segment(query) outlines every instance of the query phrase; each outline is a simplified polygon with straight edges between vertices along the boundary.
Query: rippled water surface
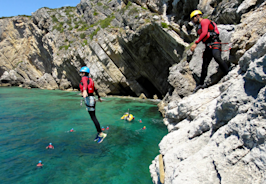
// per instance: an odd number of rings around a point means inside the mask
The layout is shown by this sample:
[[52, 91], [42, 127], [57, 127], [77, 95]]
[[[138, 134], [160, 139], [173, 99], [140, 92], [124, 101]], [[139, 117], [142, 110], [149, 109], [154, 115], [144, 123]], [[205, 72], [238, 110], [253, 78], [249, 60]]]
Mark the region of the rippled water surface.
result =
[[[149, 166], [154, 158], [159, 152], [158, 144], [163, 137], [167, 132], [165, 125], [163, 125], [162, 118], [157, 109], [156, 103], [140, 100], [106, 97], [102, 103], [97, 102], [96, 109], [96, 115], [102, 127], [109, 126], [109, 130], [105, 131], [108, 135], [100, 145], [93, 141], [97, 132], [84, 106], [80, 106], [80, 97], [77, 92], [54, 91], [34, 89], [13, 88], [0, 87], [0, 110], [1, 114], [0, 119], [0, 145], [1, 149], [0, 156], [1, 166], [0, 164], [1, 184], [20, 183], [60, 183], [121, 184], [142, 184], [152, 183], [149, 171]], [[135, 117], [135, 121], [130, 123], [120, 119], [120, 117], [129, 110]], [[50, 142], [54, 145], [55, 149], [44, 149]], [[41, 159], [44, 165], [41, 169], [35, 167]], [[73, 127], [75, 132], [67, 132]], [[142, 123], [137, 122], [142, 118]], [[146, 130], [141, 129], [146, 126]]]

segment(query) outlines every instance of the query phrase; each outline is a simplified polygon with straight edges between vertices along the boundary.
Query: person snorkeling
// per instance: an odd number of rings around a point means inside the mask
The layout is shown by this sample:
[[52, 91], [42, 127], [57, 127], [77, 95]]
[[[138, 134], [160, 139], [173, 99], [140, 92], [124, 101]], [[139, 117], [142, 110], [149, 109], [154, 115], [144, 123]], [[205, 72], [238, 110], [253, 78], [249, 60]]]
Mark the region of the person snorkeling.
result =
[[48, 149], [54, 149], [54, 145], [53, 147], [52, 143], [48, 143], [50, 144], [45, 148]]
[[37, 165], [37, 167], [42, 167], [43, 165], [41, 160], [40, 160]]
[[130, 116], [130, 115], [127, 111], [124, 115], [124, 119], [128, 120]]
[[198, 43], [202, 41], [206, 46], [205, 50], [203, 54], [203, 61], [201, 75], [199, 84], [198, 84], [194, 90], [194, 94], [199, 89], [207, 87], [207, 85], [204, 85], [204, 81], [207, 75], [208, 67], [208, 66], [213, 57], [217, 63], [218, 63], [224, 74], [225, 76], [229, 71], [228, 67], [226, 63], [226, 62], [223, 61], [221, 57], [221, 42], [219, 38], [219, 31], [216, 24], [208, 19], [203, 19], [202, 16], [202, 12], [199, 10], [194, 10], [190, 15], [190, 17], [193, 23], [199, 25], [197, 32], [199, 36], [199, 37], [191, 47], [190, 50], [193, 52], [197, 46]]
[[124, 113], [124, 115], [120, 118], [128, 121], [131, 121], [135, 119], [135, 117], [131, 114], [128, 113], [130, 112], [128, 112]]
[[80, 85], [79, 85], [85, 104], [87, 108], [88, 113], [89, 113], [92, 120], [93, 121], [97, 131], [97, 135], [94, 141], [98, 141], [96, 142], [101, 143], [107, 135], [108, 134], [103, 133], [99, 122], [98, 121], [95, 114], [95, 109], [96, 101], [93, 93], [95, 92], [98, 97], [98, 99], [101, 103], [102, 101], [97, 89], [96, 89], [94, 85], [94, 81], [89, 77], [90, 71], [91, 70], [87, 67], [85, 66], [80, 69], [81, 81]]

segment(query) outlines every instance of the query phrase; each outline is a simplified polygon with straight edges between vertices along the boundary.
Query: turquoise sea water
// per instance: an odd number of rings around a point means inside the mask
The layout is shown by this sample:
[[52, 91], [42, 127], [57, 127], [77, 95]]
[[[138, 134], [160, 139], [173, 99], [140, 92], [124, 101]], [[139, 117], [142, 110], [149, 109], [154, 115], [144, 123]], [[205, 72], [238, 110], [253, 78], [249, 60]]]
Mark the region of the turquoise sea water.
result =
[[[35, 89], [26, 89], [14, 87], [0, 87], [0, 132], [0, 145], [1, 149], [0, 156], [0, 179], [2, 184], [25, 183], [41, 183], [45, 184], [60, 183], [119, 184], [142, 184], [152, 183], [149, 171], [149, 166], [154, 158], [159, 152], [158, 144], [165, 134], [167, 134], [167, 130], [157, 109], [156, 103], [147, 101], [109, 97], [105, 98], [102, 103], [97, 102], [96, 109], [96, 115], [101, 125], [105, 127], [109, 125], [108, 136], [100, 145], [93, 141], [96, 135], [96, 129], [86, 110], [84, 105], [80, 106], [80, 97], [77, 92], [54, 91]], [[120, 119], [123, 114], [129, 110], [135, 117], [134, 122], [130, 123]], [[50, 142], [54, 145], [55, 149], [44, 149]], [[41, 169], [35, 167], [41, 159], [44, 165]], [[75, 132], [67, 132], [73, 127]], [[144, 125], [148, 128], [145, 130], [141, 129]], [[142, 118], [142, 123], [137, 122]]]

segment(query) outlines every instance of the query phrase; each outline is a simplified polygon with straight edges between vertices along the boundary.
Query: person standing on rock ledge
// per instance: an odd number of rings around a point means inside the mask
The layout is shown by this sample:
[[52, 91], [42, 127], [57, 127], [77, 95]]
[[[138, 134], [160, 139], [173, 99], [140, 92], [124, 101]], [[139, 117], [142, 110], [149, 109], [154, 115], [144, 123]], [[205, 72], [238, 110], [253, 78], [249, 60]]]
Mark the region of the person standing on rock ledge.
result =
[[221, 42], [219, 38], [219, 31], [216, 24], [208, 19], [203, 19], [202, 16], [202, 12], [199, 10], [194, 10], [190, 15], [191, 21], [195, 24], [199, 24], [199, 26], [197, 32], [199, 36], [199, 37], [191, 47], [190, 50], [193, 52], [197, 46], [198, 43], [202, 41], [206, 46], [205, 50], [203, 54], [203, 61], [201, 75], [199, 84], [198, 84], [194, 90], [194, 94], [197, 90], [207, 87], [207, 85], [203, 83], [207, 75], [208, 66], [213, 57], [217, 63], [218, 63], [224, 74], [225, 76], [229, 71], [227, 64], [222, 60], [221, 55]]
[[98, 133], [94, 141], [98, 141], [96, 142], [101, 143], [107, 135], [108, 134], [103, 133], [99, 122], [98, 121], [95, 114], [95, 107], [96, 101], [93, 93], [95, 92], [98, 97], [98, 99], [101, 103], [102, 101], [97, 90], [94, 86], [94, 82], [93, 81], [89, 76], [90, 70], [88, 67], [85, 66], [80, 69], [81, 77], [82, 77], [81, 82], [79, 86], [83, 96], [86, 107], [87, 105], [87, 110], [89, 113], [91, 118], [94, 123], [95, 126]]

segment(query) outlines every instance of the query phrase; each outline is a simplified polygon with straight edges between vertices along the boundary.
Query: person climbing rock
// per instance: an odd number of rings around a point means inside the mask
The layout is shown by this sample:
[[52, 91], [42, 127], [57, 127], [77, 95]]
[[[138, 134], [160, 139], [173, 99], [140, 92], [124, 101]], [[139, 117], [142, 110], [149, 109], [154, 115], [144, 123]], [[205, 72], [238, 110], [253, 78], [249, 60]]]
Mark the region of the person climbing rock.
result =
[[221, 55], [221, 42], [219, 38], [219, 31], [216, 24], [208, 19], [203, 19], [202, 16], [202, 12], [199, 10], [194, 10], [190, 15], [190, 17], [193, 23], [199, 25], [197, 32], [199, 36], [199, 37], [191, 47], [190, 50], [193, 52], [197, 46], [198, 43], [202, 41], [206, 46], [205, 50], [203, 54], [203, 61], [201, 75], [199, 84], [196, 87], [193, 92], [195, 93], [199, 89], [207, 87], [207, 85], [203, 83], [207, 75], [208, 67], [208, 66], [213, 57], [223, 72], [225, 76], [229, 71], [227, 64], [222, 60]]
[[98, 141], [96, 142], [101, 143], [107, 135], [108, 134], [103, 133], [99, 122], [98, 121], [95, 114], [95, 109], [96, 101], [93, 93], [95, 92], [98, 97], [98, 99], [101, 103], [102, 101], [97, 89], [96, 89], [94, 85], [94, 81], [89, 77], [90, 71], [91, 70], [87, 67], [85, 66], [80, 69], [81, 78], [81, 82], [79, 86], [80, 88], [80, 90], [84, 99], [85, 104], [92, 120], [93, 121], [97, 131], [97, 135], [94, 141]]

